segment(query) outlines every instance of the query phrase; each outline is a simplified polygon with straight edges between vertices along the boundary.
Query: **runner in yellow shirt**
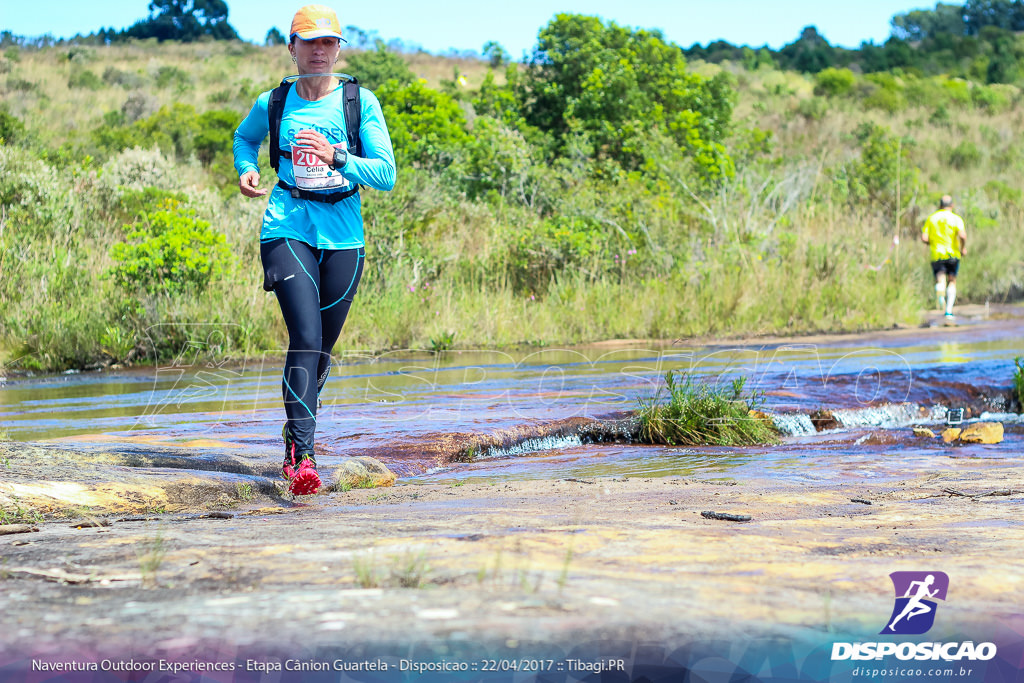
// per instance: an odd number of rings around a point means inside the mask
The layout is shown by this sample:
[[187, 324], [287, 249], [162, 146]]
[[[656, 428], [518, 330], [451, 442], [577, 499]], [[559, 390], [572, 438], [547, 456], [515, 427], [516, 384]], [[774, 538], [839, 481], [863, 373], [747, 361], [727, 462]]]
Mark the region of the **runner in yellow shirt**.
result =
[[952, 311], [956, 296], [956, 281], [961, 257], [966, 254], [966, 234], [962, 218], [953, 213], [953, 201], [952, 196], [946, 195], [941, 198], [938, 211], [929, 217], [922, 228], [921, 241], [930, 246], [930, 259], [935, 281], [935, 290], [939, 308], [945, 310], [946, 321], [952, 323], [954, 319]]

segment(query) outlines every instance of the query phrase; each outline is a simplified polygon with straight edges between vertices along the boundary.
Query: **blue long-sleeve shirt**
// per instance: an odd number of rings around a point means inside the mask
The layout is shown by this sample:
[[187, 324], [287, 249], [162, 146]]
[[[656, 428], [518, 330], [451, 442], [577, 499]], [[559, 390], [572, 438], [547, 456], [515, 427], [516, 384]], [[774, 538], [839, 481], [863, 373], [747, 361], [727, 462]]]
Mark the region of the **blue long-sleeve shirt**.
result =
[[[263, 220], [260, 241], [288, 237], [322, 249], [351, 249], [365, 246], [360, 193], [333, 204], [292, 198], [290, 193], [274, 185]], [[393, 187], [396, 174], [394, 152], [379, 102], [371, 91], [360, 87], [361, 117], [359, 134], [364, 157], [357, 157], [350, 153], [346, 164], [339, 170], [349, 182], [387, 191]], [[331, 94], [317, 101], [308, 101], [299, 96], [295, 87], [289, 89], [283, 110], [279, 144], [281, 149], [288, 150], [297, 143], [295, 136], [301, 130], [318, 130], [334, 145], [347, 141], [343, 107], [343, 89], [340, 84]], [[261, 94], [247, 116], [235, 131], [233, 146], [235, 168], [240, 175], [253, 170], [259, 171], [257, 160], [260, 144], [269, 132], [268, 107], [271, 90]], [[278, 174], [280, 179], [291, 185], [296, 185], [293, 161], [281, 156]]]

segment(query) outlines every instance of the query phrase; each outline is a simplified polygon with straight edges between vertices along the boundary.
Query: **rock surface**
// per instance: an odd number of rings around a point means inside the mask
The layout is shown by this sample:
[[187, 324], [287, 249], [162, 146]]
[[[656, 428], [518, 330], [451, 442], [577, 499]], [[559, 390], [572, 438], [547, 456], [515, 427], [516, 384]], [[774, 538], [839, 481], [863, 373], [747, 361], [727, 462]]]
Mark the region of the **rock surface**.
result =
[[1003, 442], [1004, 429], [1002, 423], [994, 422], [979, 422], [970, 425], [962, 430], [959, 439], [963, 443], [994, 444]]
[[340, 466], [333, 470], [331, 478], [336, 482], [331, 491], [341, 491], [347, 487], [354, 488], [375, 488], [392, 486], [396, 480], [396, 475], [377, 459], [365, 456], [346, 458]]

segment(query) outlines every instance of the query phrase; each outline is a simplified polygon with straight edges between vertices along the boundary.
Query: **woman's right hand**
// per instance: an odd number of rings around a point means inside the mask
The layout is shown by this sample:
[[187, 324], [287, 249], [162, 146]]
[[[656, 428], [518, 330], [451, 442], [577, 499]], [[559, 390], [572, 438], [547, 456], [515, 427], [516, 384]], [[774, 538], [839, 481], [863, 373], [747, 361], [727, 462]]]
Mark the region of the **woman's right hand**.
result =
[[241, 194], [246, 197], [251, 198], [255, 198], [267, 195], [267, 190], [258, 188], [260, 177], [257, 171], [253, 170], [242, 174], [239, 178], [239, 185]]

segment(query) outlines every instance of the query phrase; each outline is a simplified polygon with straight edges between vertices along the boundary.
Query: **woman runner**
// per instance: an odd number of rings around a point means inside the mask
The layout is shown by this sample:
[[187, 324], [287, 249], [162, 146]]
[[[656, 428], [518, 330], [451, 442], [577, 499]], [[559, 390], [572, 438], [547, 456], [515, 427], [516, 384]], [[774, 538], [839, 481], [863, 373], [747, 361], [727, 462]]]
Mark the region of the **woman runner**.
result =
[[[340, 334], [363, 272], [364, 240], [359, 184], [386, 191], [393, 187], [396, 173], [392, 144], [378, 101], [372, 92], [352, 84], [346, 87], [333, 71], [340, 54], [341, 26], [333, 9], [318, 4], [301, 8], [293, 18], [288, 49], [299, 73], [287, 89], [263, 92], [234, 134], [233, 152], [241, 194], [252, 199], [269, 194], [261, 188], [257, 159], [260, 143], [274, 127], [280, 132], [270, 140], [273, 160], [278, 156], [278, 182], [271, 191], [259, 238], [265, 288], [276, 296], [290, 337], [282, 383], [286, 421], [282, 432], [285, 449], [283, 472], [293, 495], [314, 494], [321, 486], [313, 450], [318, 398], [331, 368], [331, 351]], [[277, 112], [279, 125], [275, 125], [271, 107]], [[352, 134], [350, 139], [348, 123], [354, 120]]]

